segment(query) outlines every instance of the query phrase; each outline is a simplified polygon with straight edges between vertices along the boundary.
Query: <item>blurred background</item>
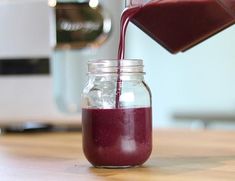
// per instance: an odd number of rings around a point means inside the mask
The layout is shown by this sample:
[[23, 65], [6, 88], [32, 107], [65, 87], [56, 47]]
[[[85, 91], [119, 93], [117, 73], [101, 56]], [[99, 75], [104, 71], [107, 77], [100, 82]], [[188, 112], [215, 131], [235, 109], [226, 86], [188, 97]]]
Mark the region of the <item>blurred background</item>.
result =
[[153, 105], [155, 126], [164, 127], [182, 127], [201, 128], [208, 127], [216, 129], [235, 129], [235, 121], [235, 73], [234, 69], [235, 65], [235, 26], [230, 27], [193, 48], [184, 53], [180, 53], [176, 55], [169, 54], [169, 53], [145, 34], [138, 29], [135, 25], [130, 25], [127, 34], [127, 57], [134, 58], [142, 57], [145, 62], [146, 80], [151, 88], [153, 96]]
[[[120, 15], [124, 8], [124, 1], [116, 0], [97, 0], [79, 1], [82, 5], [84, 12], [89, 11], [91, 19], [76, 17], [84, 23], [71, 24], [69, 20], [74, 15], [66, 13], [66, 9], [61, 6], [57, 9], [53, 0], [0, 0], [0, 127], [19, 129], [38, 127], [48, 128], [48, 125], [61, 125], [69, 127], [80, 127], [79, 103], [73, 101], [80, 96], [80, 92], [84, 86], [87, 61], [92, 59], [107, 58], [116, 58], [118, 44]], [[235, 25], [229, 28], [190, 50], [185, 53], [180, 53], [176, 55], [172, 55], [137, 28], [131, 24], [127, 32], [127, 58], [139, 58], [144, 60], [146, 76], [146, 81], [152, 91], [153, 103], [153, 118], [155, 127], [168, 128], [215, 129], [235, 129]], [[65, 33], [73, 28], [77, 28], [86, 33], [83, 40], [78, 40], [81, 44], [74, 44], [69, 40], [60, 39], [60, 32]], [[101, 19], [92, 18], [92, 13]], [[99, 28], [99, 22], [102, 26], [102, 32]], [[76, 5], [75, 10], [82, 7]], [[63, 19], [55, 18], [55, 14], [59, 17]]]

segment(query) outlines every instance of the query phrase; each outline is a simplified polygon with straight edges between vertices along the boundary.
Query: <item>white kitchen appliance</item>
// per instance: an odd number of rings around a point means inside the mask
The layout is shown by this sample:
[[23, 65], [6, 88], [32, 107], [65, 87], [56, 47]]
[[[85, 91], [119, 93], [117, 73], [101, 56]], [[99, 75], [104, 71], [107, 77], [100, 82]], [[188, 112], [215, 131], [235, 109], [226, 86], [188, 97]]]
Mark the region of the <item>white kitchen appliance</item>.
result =
[[[57, 108], [54, 97], [53, 88], [53, 77], [45, 68], [52, 55], [50, 28], [51, 9], [48, 5], [48, 2], [53, 4], [53, 1], [41, 0], [0, 0], [0, 70], [5, 69], [0, 72], [0, 125], [20, 123], [30, 121], [52, 123], [57, 123], [66, 124], [70, 122], [79, 123], [80, 118], [80, 114], [69, 115], [60, 112]], [[112, 33], [110, 37], [104, 45], [99, 47], [97, 51], [93, 53], [92, 59], [103, 58], [115, 58], [117, 50], [119, 30], [119, 21], [122, 8], [122, 3], [118, 0], [103, 0], [99, 1], [110, 13], [112, 17]], [[37, 68], [39, 64], [42, 68], [37, 70], [31, 74], [30, 71]], [[22, 62], [26, 62], [29, 70], [25, 70]], [[11, 73], [12, 67], [16, 72]], [[79, 86], [79, 82], [75, 82], [73, 83]], [[77, 72], [75, 76], [79, 76], [79, 72]], [[85, 52], [87, 59], [89, 57]]]

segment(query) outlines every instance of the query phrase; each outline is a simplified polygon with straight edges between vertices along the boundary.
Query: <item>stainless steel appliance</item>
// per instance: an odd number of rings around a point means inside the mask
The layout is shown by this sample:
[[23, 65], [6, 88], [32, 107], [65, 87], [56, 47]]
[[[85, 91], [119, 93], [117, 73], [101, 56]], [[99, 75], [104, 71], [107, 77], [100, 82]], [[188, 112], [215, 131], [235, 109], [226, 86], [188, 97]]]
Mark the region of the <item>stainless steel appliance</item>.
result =
[[[0, 3], [0, 63], [0, 69], [2, 69], [2, 73], [0, 73], [0, 125], [20, 123], [28, 121], [55, 123], [53, 122], [64, 124], [71, 122], [77, 123], [80, 118], [80, 114], [68, 115], [60, 112], [57, 108], [55, 102], [53, 88], [53, 78], [48, 68], [50, 58], [52, 54], [50, 28], [51, 8], [47, 5], [54, 1], [40, 0], [10, 0], [2, 0]], [[117, 43], [118, 45], [119, 20], [122, 9], [122, 6], [119, 0], [103, 0], [99, 1], [111, 14], [113, 23], [113, 30], [111, 36], [104, 45], [92, 52], [92, 57], [90, 56], [91, 52], [85, 51], [79, 54], [77, 59], [104, 58], [111, 58], [116, 57]], [[70, 84], [80, 86], [78, 79], [70, 81]], [[37, 70], [32, 73], [31, 70], [39, 66], [44, 67], [43, 70]], [[80, 76], [80, 72], [76, 72], [72, 77]], [[61, 75], [56, 67], [52, 68], [58, 72], [57, 76]], [[63, 61], [63, 56], [57, 55]], [[26, 63], [26, 67], [22, 65]], [[5, 65], [9, 62], [8, 66]]]
[[[112, 24], [111, 16], [107, 9], [97, 0], [70, 0], [69, 2], [65, 0], [59, 0], [55, 3], [51, 3], [52, 10], [54, 15], [51, 21], [51, 25], [52, 45], [54, 49], [51, 64], [52, 70], [52, 74], [54, 78], [54, 93], [56, 102], [60, 111], [67, 113], [80, 113], [81, 98], [82, 91], [85, 84], [88, 60], [95, 59], [97, 53], [105, 42], [107, 41], [111, 34]], [[115, 53], [109, 54], [108, 51], [101, 56], [105, 57], [110, 56], [115, 56]], [[108, 49], [112, 51], [112, 48]]]

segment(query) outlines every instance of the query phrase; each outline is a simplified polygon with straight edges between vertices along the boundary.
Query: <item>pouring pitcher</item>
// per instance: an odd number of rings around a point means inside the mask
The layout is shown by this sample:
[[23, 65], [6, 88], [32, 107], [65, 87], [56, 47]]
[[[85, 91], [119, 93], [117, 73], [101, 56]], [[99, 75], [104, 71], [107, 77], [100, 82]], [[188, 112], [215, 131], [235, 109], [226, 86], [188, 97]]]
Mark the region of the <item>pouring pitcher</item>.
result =
[[[147, 0], [126, 0], [126, 10], [123, 12], [127, 14], [132, 10], [133, 14], [131, 16], [130, 21], [142, 30], [165, 48], [172, 53], [184, 52], [194, 46], [219, 32], [227, 28], [235, 23], [235, 0]], [[133, 9], [137, 9], [134, 12]]]

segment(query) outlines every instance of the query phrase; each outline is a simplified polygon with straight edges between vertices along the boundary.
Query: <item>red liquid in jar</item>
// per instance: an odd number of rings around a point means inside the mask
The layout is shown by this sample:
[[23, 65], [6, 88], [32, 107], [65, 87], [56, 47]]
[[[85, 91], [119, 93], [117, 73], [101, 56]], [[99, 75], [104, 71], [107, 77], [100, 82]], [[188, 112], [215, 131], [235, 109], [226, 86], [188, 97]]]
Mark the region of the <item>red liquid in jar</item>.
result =
[[[128, 19], [136, 25], [145, 32], [156, 41], [172, 53], [176, 53], [180, 51], [184, 51], [188, 49], [220, 31], [235, 23], [235, 0], [223, 0], [219, 1], [215, 0], [153, 0], [141, 7], [133, 7], [126, 9], [122, 15], [124, 19]], [[122, 33], [122, 36], [120, 38], [120, 44], [119, 51], [123, 54], [121, 57], [119, 53], [119, 58], [124, 57], [124, 48], [123, 43], [125, 40], [125, 33]], [[123, 27], [123, 24], [120, 26]]]
[[83, 147], [85, 155], [89, 162], [96, 166], [130, 166], [141, 165], [147, 160], [150, 155], [152, 148], [152, 125], [151, 108], [150, 107], [146, 108], [138, 108], [116, 109], [82, 109], [83, 131]]

